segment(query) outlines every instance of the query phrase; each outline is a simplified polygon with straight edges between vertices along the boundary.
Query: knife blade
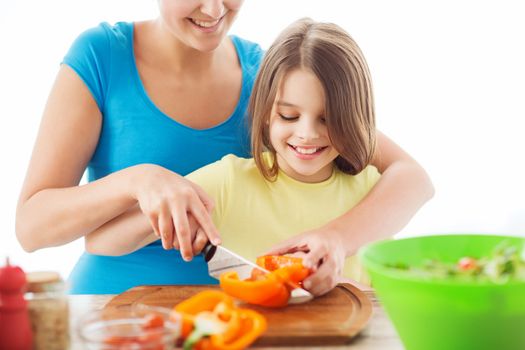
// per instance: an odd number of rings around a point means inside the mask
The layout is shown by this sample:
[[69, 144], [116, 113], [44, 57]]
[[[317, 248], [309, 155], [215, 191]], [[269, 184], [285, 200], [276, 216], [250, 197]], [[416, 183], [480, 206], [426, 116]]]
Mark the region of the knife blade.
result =
[[[204, 259], [208, 264], [209, 276], [219, 279], [221, 274], [227, 271], [236, 271], [240, 280], [250, 278], [253, 269], [257, 269], [266, 274], [270, 272], [263, 268], [222, 246], [215, 246], [209, 243], [203, 248]], [[309, 292], [302, 288], [295, 288], [290, 292], [289, 304], [297, 304], [306, 302], [313, 299], [313, 295]]]

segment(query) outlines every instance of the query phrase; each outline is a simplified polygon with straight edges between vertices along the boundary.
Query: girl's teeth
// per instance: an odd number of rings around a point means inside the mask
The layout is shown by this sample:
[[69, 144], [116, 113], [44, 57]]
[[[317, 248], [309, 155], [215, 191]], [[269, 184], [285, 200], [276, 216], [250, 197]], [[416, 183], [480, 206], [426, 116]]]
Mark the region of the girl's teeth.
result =
[[307, 148], [295, 147], [295, 149], [298, 153], [305, 154], [312, 154], [318, 151], [320, 149], [318, 148]]
[[195, 19], [191, 19], [193, 23], [201, 27], [207, 28], [215, 26], [219, 21], [220, 20], [216, 20], [211, 22], [200, 21]]

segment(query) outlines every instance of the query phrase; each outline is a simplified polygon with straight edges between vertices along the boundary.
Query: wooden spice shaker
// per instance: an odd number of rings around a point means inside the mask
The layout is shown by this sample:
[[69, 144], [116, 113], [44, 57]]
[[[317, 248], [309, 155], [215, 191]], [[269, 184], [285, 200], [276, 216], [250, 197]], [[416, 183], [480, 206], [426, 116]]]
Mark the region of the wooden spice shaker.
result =
[[33, 333], [33, 342], [35, 350], [60, 350], [69, 348], [69, 309], [67, 295], [66, 285], [57, 272], [49, 271], [39, 271], [25, 274], [28, 282], [26, 296]]

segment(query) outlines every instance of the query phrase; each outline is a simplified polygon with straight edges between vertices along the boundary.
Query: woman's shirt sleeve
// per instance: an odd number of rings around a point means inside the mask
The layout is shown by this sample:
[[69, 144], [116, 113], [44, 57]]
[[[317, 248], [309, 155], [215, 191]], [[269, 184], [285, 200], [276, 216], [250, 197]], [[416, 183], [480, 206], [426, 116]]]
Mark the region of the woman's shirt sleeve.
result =
[[105, 98], [107, 92], [111, 53], [110, 46], [111, 48], [109, 37], [107, 31], [107, 24], [103, 23], [98, 26], [85, 31], [76, 38], [63, 60], [62, 63], [67, 65], [74, 70], [87, 86], [101, 111], [103, 111]]

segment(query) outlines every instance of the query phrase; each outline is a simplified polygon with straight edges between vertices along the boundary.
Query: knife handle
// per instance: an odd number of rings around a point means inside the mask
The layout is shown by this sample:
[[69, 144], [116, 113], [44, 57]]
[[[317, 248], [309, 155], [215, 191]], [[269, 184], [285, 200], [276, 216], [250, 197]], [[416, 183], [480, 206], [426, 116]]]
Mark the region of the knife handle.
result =
[[204, 256], [205, 261], [208, 262], [212, 259], [216, 251], [217, 247], [208, 242], [204, 248], [203, 247], [202, 252]]

